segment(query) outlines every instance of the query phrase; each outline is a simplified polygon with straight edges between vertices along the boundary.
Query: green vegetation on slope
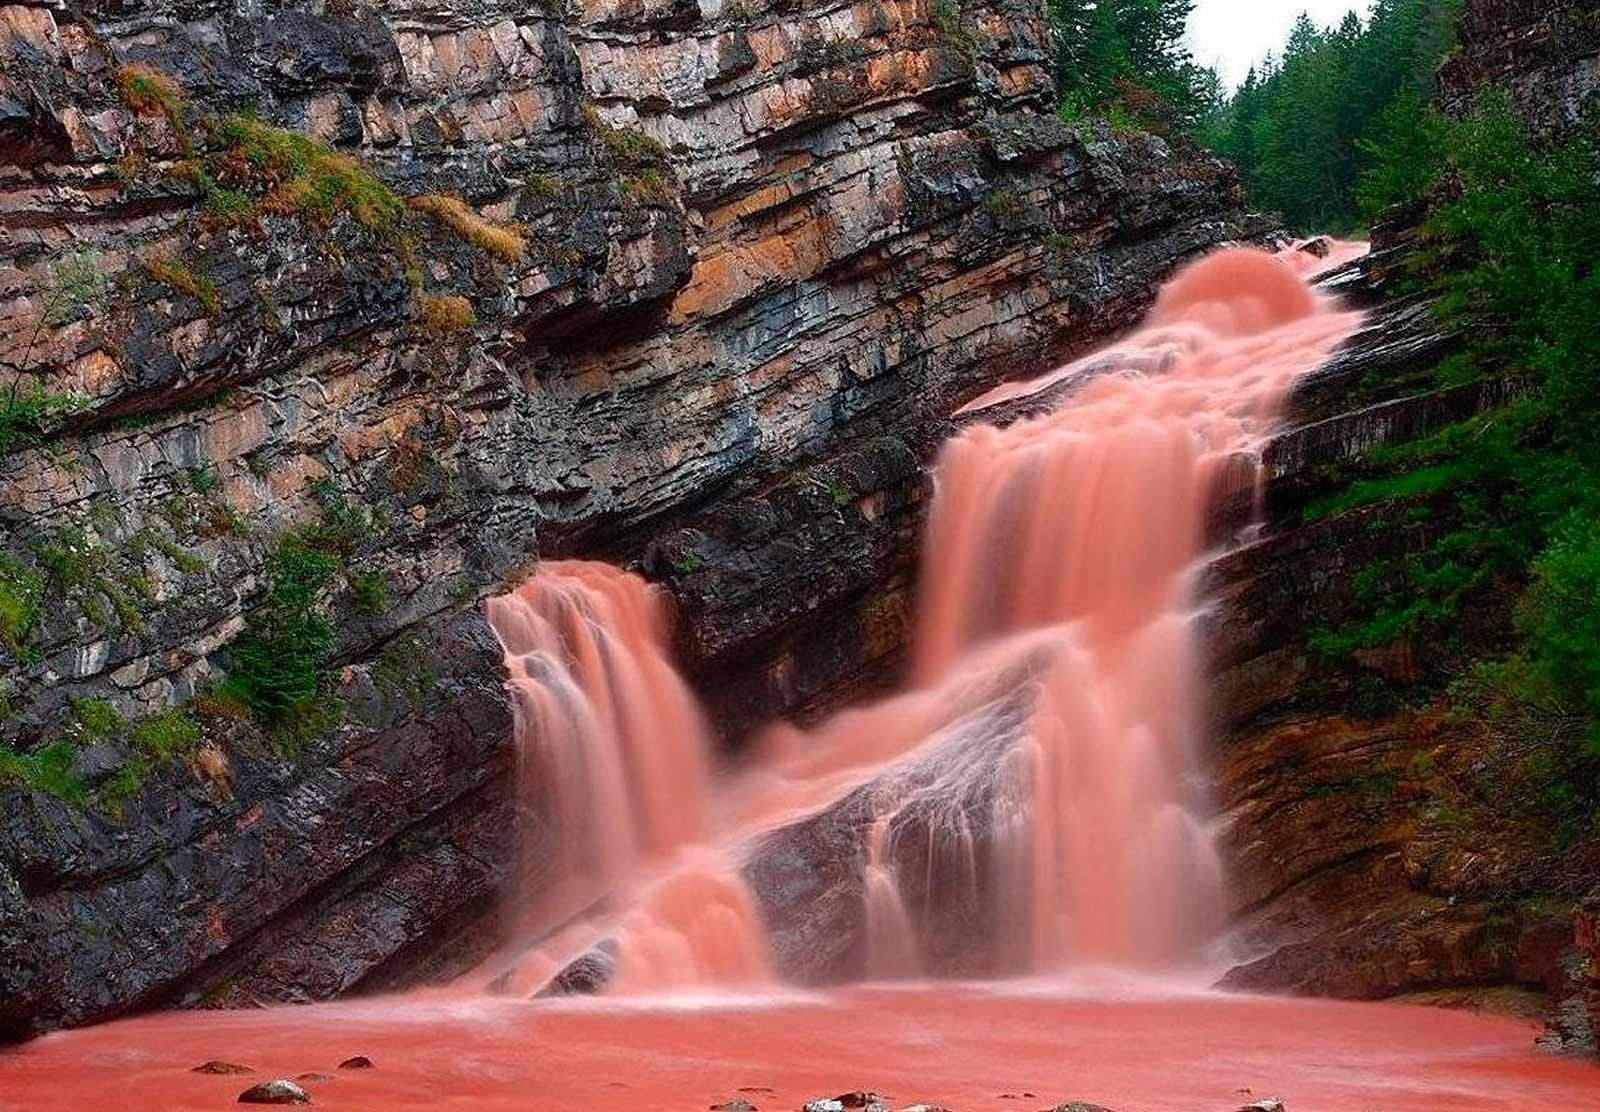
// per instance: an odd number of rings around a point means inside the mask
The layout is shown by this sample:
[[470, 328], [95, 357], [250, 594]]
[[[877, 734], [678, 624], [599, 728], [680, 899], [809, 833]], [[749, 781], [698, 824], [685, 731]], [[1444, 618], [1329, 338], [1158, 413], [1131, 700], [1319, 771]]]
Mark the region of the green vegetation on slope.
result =
[[1072, 121], [1088, 114], [1106, 115], [1119, 127], [1137, 127], [1161, 133], [1188, 131], [1219, 100], [1216, 72], [1195, 65], [1183, 41], [1194, 0], [1051, 0], [1050, 13], [1057, 40], [1056, 73], [1064, 117]]
[[[1361, 179], [1381, 167], [1399, 189], [1414, 194], [1423, 183], [1414, 166], [1386, 155], [1411, 145], [1433, 95], [1435, 71], [1450, 49], [1461, 0], [1379, 0], [1365, 22], [1353, 10], [1337, 28], [1321, 29], [1302, 14], [1279, 59], [1271, 57], [1250, 72], [1238, 90], [1207, 115], [1196, 132], [1200, 142], [1237, 164], [1254, 207], [1282, 213], [1291, 226], [1304, 231], [1350, 231], [1391, 198], [1359, 195]], [[1393, 195], [1395, 187], [1376, 191]]]
[[1354, 586], [1365, 614], [1347, 627], [1319, 631], [1312, 644], [1334, 658], [1403, 640], [1421, 644], [1450, 638], [1474, 604], [1509, 589], [1522, 591], [1515, 610], [1515, 641], [1501, 657], [1483, 662], [1460, 689], [1488, 712], [1517, 719], [1526, 735], [1539, 737], [1550, 797], [1569, 826], [1600, 818], [1600, 336], [1594, 325], [1600, 318], [1600, 195], [1600, 122], [1592, 119], [1555, 143], [1535, 144], [1504, 94], [1490, 93], [1470, 118], [1454, 120], [1422, 112], [1411, 130], [1417, 141], [1381, 150], [1365, 185], [1385, 201], [1430, 201], [1412, 277], [1438, 297], [1438, 313], [1469, 340], [1465, 353], [1439, 368], [1442, 386], [1486, 374], [1524, 377], [1530, 391], [1517, 401], [1421, 440], [1371, 453], [1346, 490], [1310, 508], [1314, 517], [1377, 502], [1402, 501], [1441, 523], [1424, 546], [1393, 565], [1368, 569]]

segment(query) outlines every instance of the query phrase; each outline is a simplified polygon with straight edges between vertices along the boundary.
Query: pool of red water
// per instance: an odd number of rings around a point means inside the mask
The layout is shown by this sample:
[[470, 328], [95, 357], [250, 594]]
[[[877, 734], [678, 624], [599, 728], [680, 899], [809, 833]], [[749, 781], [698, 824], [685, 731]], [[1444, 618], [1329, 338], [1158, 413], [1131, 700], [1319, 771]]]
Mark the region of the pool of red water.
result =
[[[806, 1100], [858, 1089], [878, 1090], [899, 1105], [925, 1101], [963, 1112], [1031, 1112], [1071, 1100], [1092, 1101], [1121, 1112], [1225, 1112], [1266, 1095], [1282, 1097], [1289, 1112], [1462, 1112], [1497, 1109], [1600, 1109], [1600, 1066], [1535, 1050], [1535, 1026], [1523, 1021], [1411, 1006], [1207, 995], [1099, 1000], [1015, 987], [863, 988], [810, 997], [684, 1002], [531, 1003], [418, 995], [321, 1006], [250, 1011], [162, 1013], [50, 1036], [0, 1053], [0, 1110], [178, 1112], [235, 1107], [238, 1094], [255, 1080], [320, 1071], [332, 1079], [304, 1081], [317, 1108], [352, 1110], [695, 1110], [742, 1095], [763, 1110], [797, 1109]], [[211, 1058], [252, 1066], [249, 1077], [197, 1074], [191, 1068]], [[373, 1070], [338, 1070], [341, 1059], [369, 1055]]]

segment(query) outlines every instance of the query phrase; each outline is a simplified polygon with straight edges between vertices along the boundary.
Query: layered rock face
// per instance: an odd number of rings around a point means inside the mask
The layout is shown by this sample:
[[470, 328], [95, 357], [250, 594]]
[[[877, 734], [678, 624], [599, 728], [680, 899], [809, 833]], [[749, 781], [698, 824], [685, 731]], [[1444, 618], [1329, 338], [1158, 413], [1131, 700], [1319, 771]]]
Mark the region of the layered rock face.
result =
[[[1592, 835], [1560, 836], [1529, 772], [1539, 760], [1539, 723], [1495, 718], [1470, 700], [1435, 700], [1444, 682], [1465, 677], [1473, 655], [1491, 656], [1511, 644], [1512, 583], [1463, 611], [1456, 646], [1400, 641], [1339, 663], [1312, 648], [1314, 635], [1362, 616], [1361, 575], [1419, 552], [1452, 528], [1448, 499], [1396, 499], [1337, 514], [1316, 509], [1317, 499], [1343, 490], [1339, 466], [1380, 445], [1408, 441], [1508, 402], [1529, 386], [1516, 375], [1441, 390], [1433, 370], [1459, 343], [1434, 325], [1430, 306], [1398, 292], [1419, 213], [1401, 213], [1374, 230], [1375, 254], [1325, 282], [1372, 309], [1371, 327], [1291, 398], [1289, 426], [1268, 451], [1267, 529], [1261, 542], [1227, 556], [1208, 570], [1208, 638], [1217, 672], [1215, 711], [1220, 744], [1214, 780], [1227, 855], [1234, 863], [1240, 965], [1227, 978], [1234, 986], [1362, 997], [1409, 995], [1442, 1002], [1499, 1000], [1550, 1020], [1550, 1044], [1594, 1054], [1599, 1026], [1592, 912], [1600, 849]], [[1593, 4], [1467, 0], [1457, 50], [1439, 73], [1444, 109], [1465, 114], [1485, 88], [1503, 89], [1538, 134], [1558, 133], [1591, 111], [1600, 85], [1600, 26]]]
[[1460, 47], [1440, 70], [1441, 100], [1446, 109], [1457, 113], [1470, 110], [1482, 88], [1503, 88], [1538, 131], [1557, 131], [1579, 120], [1600, 90], [1600, 10], [1585, 0], [1467, 0], [1460, 23]]
[[[892, 669], [901, 643], [925, 462], [956, 402], [1103, 337], [1132, 320], [1173, 265], [1220, 240], [1255, 234], [1228, 168], [1146, 136], [1066, 128], [1054, 117], [1044, 8], [1028, 3], [725, 3], [617, 5], [12, 5], [0, 8], [0, 348], [7, 453], [0, 457], [0, 649], [6, 699], [0, 741], [31, 764], [0, 782], [0, 1034], [17, 1035], [158, 1003], [319, 998], [449, 972], [482, 951], [511, 854], [510, 733], [496, 648], [475, 603], [543, 554], [592, 554], [644, 561], [681, 596], [687, 659], [732, 735], [774, 713], [829, 707]], [[314, 713], [265, 731], [209, 689], [239, 663], [238, 638], [268, 622], [306, 550], [330, 560], [315, 604], [337, 634]]]
[[1432, 370], [1459, 342], [1432, 322], [1431, 306], [1393, 291], [1395, 249], [1381, 251], [1327, 283], [1372, 308], [1369, 326], [1291, 397], [1287, 425], [1267, 449], [1266, 523], [1262, 538], [1211, 563], [1201, 589], [1209, 601], [1203, 632], [1214, 665], [1213, 710], [1218, 749], [1212, 774], [1224, 852], [1233, 874], [1236, 965], [1225, 982], [1237, 987], [1372, 998], [1409, 994], [1441, 1002], [1499, 1002], [1552, 1020], [1552, 1041], [1569, 1049], [1594, 1052], [1592, 927], [1582, 906], [1600, 870], [1600, 848], [1591, 837], [1562, 842], [1525, 775], [1538, 746], [1517, 724], [1435, 700], [1441, 676], [1461, 675], [1461, 645], [1488, 655], [1508, 643], [1514, 585], [1462, 613], [1457, 647], [1400, 641], [1341, 660], [1315, 647], [1316, 634], [1362, 618], [1362, 575], [1415, 553], [1452, 528], [1446, 499], [1420, 509], [1415, 499], [1392, 499], [1345, 512], [1319, 511], [1317, 499], [1343, 490], [1339, 467], [1382, 445], [1405, 442], [1503, 405], [1527, 387], [1514, 376], [1451, 388], [1435, 387]]

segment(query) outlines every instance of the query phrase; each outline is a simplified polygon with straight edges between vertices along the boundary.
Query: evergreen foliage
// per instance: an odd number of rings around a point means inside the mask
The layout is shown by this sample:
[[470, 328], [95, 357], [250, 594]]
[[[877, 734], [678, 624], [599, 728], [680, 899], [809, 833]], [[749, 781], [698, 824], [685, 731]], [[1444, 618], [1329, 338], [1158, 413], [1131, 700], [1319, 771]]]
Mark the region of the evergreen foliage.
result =
[[1158, 132], [1189, 131], [1218, 98], [1217, 74], [1195, 65], [1183, 42], [1194, 0], [1051, 0], [1050, 10], [1057, 37], [1057, 77], [1064, 116], [1072, 120], [1090, 112], [1110, 116], [1115, 123], [1141, 127]]
[[1409, 126], [1417, 142], [1380, 149], [1362, 188], [1369, 197], [1430, 203], [1414, 265], [1415, 280], [1435, 293], [1440, 317], [1468, 339], [1465, 354], [1440, 367], [1441, 386], [1486, 373], [1524, 378], [1531, 389], [1520, 400], [1412, 443], [1374, 452], [1348, 490], [1311, 509], [1317, 515], [1381, 500], [1415, 500], [1425, 513], [1430, 502], [1451, 528], [1396, 567], [1378, 569], [1356, 588], [1367, 614], [1344, 629], [1319, 631], [1314, 646], [1334, 656], [1403, 639], [1435, 642], [1450, 637], [1474, 600], [1524, 584], [1511, 651], [1482, 665], [1473, 678], [1473, 699], [1538, 741], [1547, 798], [1568, 833], [1600, 819], [1600, 333], [1600, 269], [1600, 120], [1591, 119], [1560, 140], [1536, 144], [1504, 93], [1492, 92], [1469, 118], [1453, 120], [1427, 110]]
[[[1336, 27], [1320, 29], [1304, 14], [1297, 20], [1280, 58], [1270, 57], [1250, 72], [1235, 94], [1208, 114], [1198, 127], [1198, 140], [1237, 164], [1252, 201], [1259, 208], [1282, 213], [1291, 226], [1304, 231], [1348, 231], [1397, 196], [1416, 192], [1418, 173], [1405, 162], [1387, 156], [1409, 148], [1428, 121], [1423, 108], [1433, 99], [1435, 71], [1451, 47], [1461, 0], [1378, 0], [1366, 22], [1353, 11]], [[1392, 180], [1371, 179], [1363, 195], [1362, 176], [1381, 164]]]

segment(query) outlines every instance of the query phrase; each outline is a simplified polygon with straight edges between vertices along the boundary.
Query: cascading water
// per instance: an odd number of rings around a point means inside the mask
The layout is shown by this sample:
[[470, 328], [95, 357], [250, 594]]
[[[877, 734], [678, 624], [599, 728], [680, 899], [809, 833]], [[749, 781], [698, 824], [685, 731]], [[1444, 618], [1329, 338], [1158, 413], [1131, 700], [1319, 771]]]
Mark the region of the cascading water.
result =
[[763, 740], [755, 767], [732, 785], [711, 786], [706, 732], [688, 691], [668, 666], [662, 605], [642, 579], [597, 564], [549, 563], [519, 591], [490, 603], [517, 693], [531, 817], [553, 816], [556, 859], [529, 873], [530, 929], [549, 929], [589, 907], [581, 929], [541, 949], [540, 974], [601, 937], [621, 954], [619, 984], [649, 986], [756, 980], [764, 973], [764, 945], [740, 864], [754, 835], [821, 812], [868, 784], [870, 804], [856, 822], [863, 973], [876, 977], [1042, 970], [1080, 963], [1153, 968], [1192, 958], [1219, 924], [1222, 880], [1195, 775], [1201, 705], [1189, 575], [1204, 552], [1210, 507], [1256, 483], [1258, 449], [1293, 378], [1319, 364], [1359, 320], [1314, 293], [1294, 265], [1261, 251], [1231, 248], [1189, 267], [1162, 291], [1146, 325], [1126, 341], [1029, 383], [1006, 385], [962, 411], [971, 418], [1051, 389], [1066, 396], [1049, 411], [1000, 428], [975, 423], [943, 451], [924, 551], [912, 691], [876, 706], [844, 714], [810, 734], [779, 727]]
[[[1188, 571], [1204, 553], [1207, 505], [1254, 482], [1253, 458], [1288, 382], [1318, 362], [1356, 320], [1308, 294], [1283, 264], [1232, 251], [1202, 262], [1166, 289], [1148, 326], [1121, 345], [969, 406], [973, 420], [1007, 397], [1039, 411], [1047, 389], [1072, 395], [1051, 412], [1002, 430], [974, 426], [945, 452], [927, 538], [914, 688], [890, 701], [841, 715], [815, 732], [773, 729], [749, 774], [721, 784], [711, 776], [707, 732], [688, 690], [669, 667], [663, 602], [640, 578], [595, 564], [548, 563], [516, 592], [488, 603], [516, 695], [528, 845], [511, 955], [496, 967], [503, 998], [484, 999], [476, 983], [306, 1007], [163, 1013], [55, 1035], [0, 1054], [0, 1109], [66, 1112], [113, 1103], [135, 1112], [231, 1107], [246, 1080], [295, 1076], [315, 1090], [315, 1107], [575, 1112], [598, 1107], [664, 1112], [758, 1096], [762, 1107], [798, 1107], [822, 1094], [868, 1087], [957, 1108], [1005, 1108], [1018, 1091], [1185, 1112], [1236, 1106], [1241, 1085], [1283, 1094], [1291, 1107], [1490, 1112], [1529, 1104], [1587, 1108], [1596, 1087], [1591, 1065], [1530, 1051], [1531, 1028], [1514, 1020], [1400, 1006], [1178, 992], [1113, 1000], [1028, 986], [859, 988], [748, 1003], [553, 1009], [516, 1000], [575, 963], [586, 975], [610, 964], [618, 989], [747, 984], [769, 978], [785, 924], [760, 921], [748, 879], [754, 850], [811, 824], [836, 859], [789, 858], [784, 867], [854, 877], [818, 899], [857, 926], [862, 975], [883, 978], [1047, 968], [1083, 961], [1145, 966], [1182, 959], [1208, 931], [1217, 881], [1192, 774], [1199, 707]], [[253, 1078], [194, 1070], [207, 1057], [250, 1063]], [[311, 1074], [353, 1053], [370, 1055], [378, 1068]]]
[[516, 591], [487, 602], [487, 615], [502, 642], [515, 703], [525, 834], [513, 943], [517, 946], [561, 926], [512, 973], [511, 985], [538, 984], [606, 928], [605, 949], [620, 954], [620, 983], [646, 987], [759, 979], [766, 970], [759, 925], [748, 895], [714, 855], [696, 848], [710, 830], [709, 735], [692, 695], [668, 661], [666, 616], [658, 593], [637, 576], [596, 562], [548, 562]]

